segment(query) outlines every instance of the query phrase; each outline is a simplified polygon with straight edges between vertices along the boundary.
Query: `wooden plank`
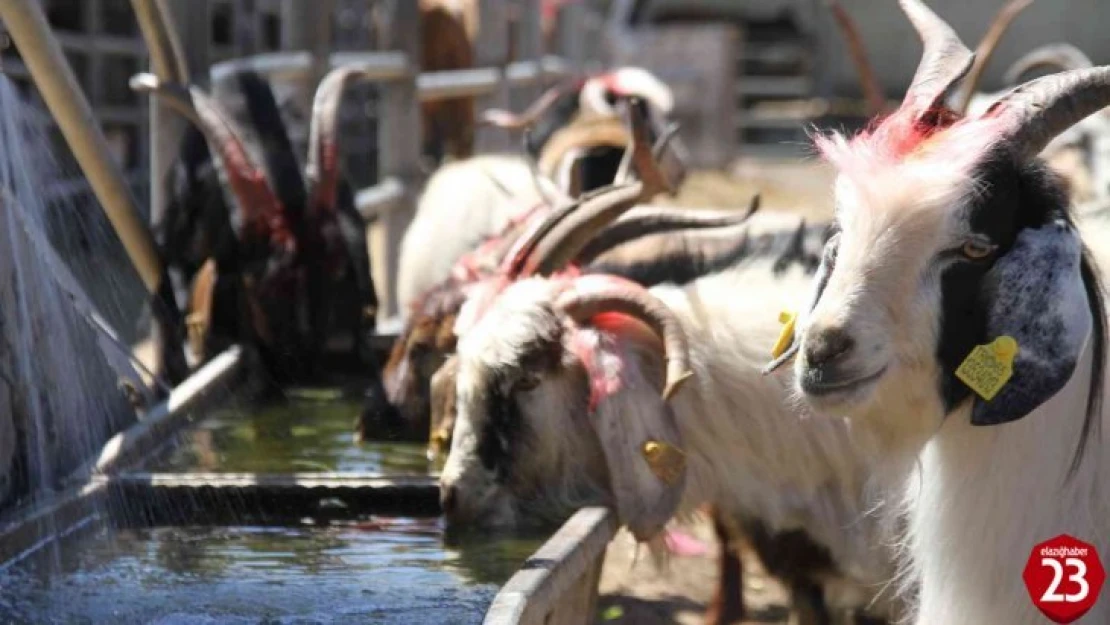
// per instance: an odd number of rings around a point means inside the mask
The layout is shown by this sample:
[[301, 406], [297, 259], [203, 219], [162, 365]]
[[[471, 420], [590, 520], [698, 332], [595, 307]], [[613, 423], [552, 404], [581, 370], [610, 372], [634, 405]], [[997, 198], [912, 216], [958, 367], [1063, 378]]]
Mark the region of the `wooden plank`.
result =
[[616, 533], [617, 523], [614, 513], [607, 508], [591, 507], [580, 509], [542, 546], [500, 590], [486, 614], [483, 625], [533, 625], [587, 623], [593, 620], [593, 611], [597, 598], [597, 584], [606, 548]]

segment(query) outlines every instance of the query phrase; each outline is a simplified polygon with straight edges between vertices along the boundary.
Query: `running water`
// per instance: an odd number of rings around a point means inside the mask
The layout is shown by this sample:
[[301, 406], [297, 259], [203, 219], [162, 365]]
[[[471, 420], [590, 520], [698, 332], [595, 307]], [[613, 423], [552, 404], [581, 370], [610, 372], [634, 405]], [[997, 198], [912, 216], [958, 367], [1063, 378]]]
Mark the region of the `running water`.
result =
[[[0, 504], [58, 487], [65, 476], [88, 459], [103, 442], [134, 420], [134, 412], [118, 388], [122, 376], [136, 379], [124, 351], [86, 293], [97, 293], [98, 302], [123, 302], [140, 288], [135, 274], [120, 276], [113, 260], [111, 235], [100, 211], [78, 193], [59, 195], [57, 182], [67, 173], [52, 154], [47, 115], [26, 103], [14, 84], [5, 76], [0, 76], [0, 331]], [[76, 277], [98, 276], [97, 283], [79, 282]]]

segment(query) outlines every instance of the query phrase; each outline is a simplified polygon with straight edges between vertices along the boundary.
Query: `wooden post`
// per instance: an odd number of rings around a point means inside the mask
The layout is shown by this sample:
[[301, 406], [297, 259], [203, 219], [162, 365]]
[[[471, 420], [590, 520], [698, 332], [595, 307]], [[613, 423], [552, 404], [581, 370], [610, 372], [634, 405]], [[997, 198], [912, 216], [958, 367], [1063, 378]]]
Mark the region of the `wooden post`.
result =
[[391, 82], [384, 86], [378, 121], [379, 161], [379, 178], [395, 177], [403, 183], [406, 193], [403, 206], [384, 215], [372, 229], [369, 239], [375, 281], [379, 289], [379, 319], [395, 316], [399, 311], [395, 281], [398, 271], [399, 252], [402, 238], [414, 214], [414, 202], [420, 180], [421, 138], [421, 117], [416, 85], [416, 76], [420, 66], [421, 37], [419, 4], [412, 0], [396, 0], [392, 5], [392, 14], [387, 17], [390, 48], [405, 53], [411, 74], [404, 80]]
[[[480, 25], [475, 50], [475, 62], [478, 67], [504, 67], [509, 58], [510, 48], [510, 36], [508, 0], [479, 0]], [[511, 137], [501, 129], [479, 128], [476, 133], [475, 150], [478, 153], [511, 149]], [[511, 108], [509, 84], [503, 73], [501, 84], [493, 94], [484, 98], [476, 98], [476, 107], [479, 112], [488, 108]]]

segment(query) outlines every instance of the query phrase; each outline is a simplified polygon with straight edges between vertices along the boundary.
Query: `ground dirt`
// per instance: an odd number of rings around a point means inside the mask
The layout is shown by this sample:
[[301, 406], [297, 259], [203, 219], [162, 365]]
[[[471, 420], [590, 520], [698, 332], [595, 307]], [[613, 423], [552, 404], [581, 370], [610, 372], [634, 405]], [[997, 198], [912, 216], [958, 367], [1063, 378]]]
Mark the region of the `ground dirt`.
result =
[[[599, 587], [600, 595], [595, 625], [702, 625], [705, 610], [716, 587], [719, 545], [708, 520], [699, 520], [682, 526], [683, 530], [702, 541], [707, 547], [706, 554], [682, 556], [669, 554], [665, 561], [657, 563], [645, 547], [638, 546], [630, 534], [622, 530], [608, 547]], [[783, 587], [766, 575], [752, 554], [744, 552], [744, 597], [751, 614], [743, 625], [787, 623], [786, 593]]]
[[746, 208], [754, 194], [761, 195], [761, 210], [790, 212], [814, 221], [829, 219], [832, 215], [831, 192], [834, 175], [828, 166], [817, 160], [772, 160], [747, 158], [739, 160], [726, 170], [699, 170], [691, 172], [674, 198], [661, 196], [652, 203], [699, 208]]

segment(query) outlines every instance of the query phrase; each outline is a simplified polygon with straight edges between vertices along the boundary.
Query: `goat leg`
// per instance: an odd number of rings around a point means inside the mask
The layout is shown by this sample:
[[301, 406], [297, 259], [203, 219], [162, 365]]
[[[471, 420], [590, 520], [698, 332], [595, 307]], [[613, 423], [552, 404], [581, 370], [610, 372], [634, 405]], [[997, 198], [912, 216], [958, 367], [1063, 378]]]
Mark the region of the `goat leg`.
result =
[[743, 572], [742, 563], [737, 550], [732, 548], [729, 530], [718, 511], [713, 510], [711, 514], [715, 533], [720, 544], [718, 570], [718, 582], [715, 594], [707, 609], [705, 617], [705, 625], [739, 625], [745, 616], [743, 596]]

